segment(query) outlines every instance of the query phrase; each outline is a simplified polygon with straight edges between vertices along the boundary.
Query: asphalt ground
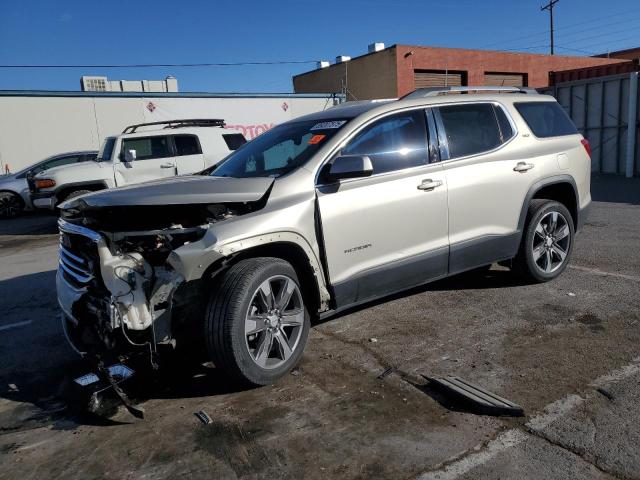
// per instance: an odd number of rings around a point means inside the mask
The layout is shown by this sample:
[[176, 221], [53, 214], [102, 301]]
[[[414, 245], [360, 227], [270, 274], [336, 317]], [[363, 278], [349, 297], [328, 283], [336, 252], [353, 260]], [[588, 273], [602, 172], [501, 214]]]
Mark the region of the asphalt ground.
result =
[[[187, 362], [148, 382], [135, 393], [147, 412], [144, 420], [137, 420], [121, 408], [112, 416], [85, 415], [72, 408], [62, 395], [70, 378], [87, 370], [63, 339], [55, 297], [56, 233], [54, 217], [34, 215], [0, 223], [0, 479], [59, 478], [234, 478], [519, 479], [579, 479], [640, 478], [640, 181], [613, 177], [594, 178], [592, 189], [594, 201], [588, 223], [577, 237], [571, 265], [558, 280], [542, 285], [521, 285], [506, 268], [495, 266], [483, 275], [461, 275], [366, 306], [315, 325], [300, 367], [276, 385], [237, 392], [212, 366], [193, 367]], [[425, 378], [455, 375], [480, 385], [524, 407], [525, 417], [516, 418], [479, 415], [432, 388]], [[204, 409], [213, 421], [205, 426], [193, 413]]]

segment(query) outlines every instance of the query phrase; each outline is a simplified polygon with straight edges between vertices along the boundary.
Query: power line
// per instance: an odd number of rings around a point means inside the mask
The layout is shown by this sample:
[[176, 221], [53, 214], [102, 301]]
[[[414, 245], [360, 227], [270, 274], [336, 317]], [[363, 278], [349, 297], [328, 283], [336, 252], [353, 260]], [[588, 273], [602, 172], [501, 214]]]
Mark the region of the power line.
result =
[[54, 68], [169, 68], [213, 67], [238, 66], [250, 66], [273, 65], [304, 64], [316, 63], [318, 60], [308, 60], [304, 61], [283, 61], [261, 62], [237, 62], [215, 63], [199, 63], [177, 64], [110, 64], [95, 65], [83, 64], [65, 65], [43, 64], [29, 65], [31, 64], [6, 64], [0, 65], [0, 68], [39, 68], [43, 69]]
[[[617, 23], [614, 23], [603, 24], [602, 21], [611, 18], [632, 13], [640, 12], [640, 8], [627, 10], [613, 14], [590, 19], [579, 22], [572, 23], [561, 26], [563, 32], [574, 30], [574, 27], [585, 25], [590, 23], [599, 22], [600, 24], [592, 28], [596, 29], [612, 25]], [[482, 45], [478, 48], [485, 48], [496, 45], [515, 42], [515, 41], [538, 37], [549, 34], [549, 30], [545, 30], [517, 37]], [[580, 31], [573, 33], [581, 33], [581, 29]]]
[[558, 0], [550, 0], [548, 4], [540, 8], [541, 11], [547, 10], [549, 11], [550, 25], [550, 54], [554, 56], [554, 32], [553, 11], [554, 5], [560, 1]]

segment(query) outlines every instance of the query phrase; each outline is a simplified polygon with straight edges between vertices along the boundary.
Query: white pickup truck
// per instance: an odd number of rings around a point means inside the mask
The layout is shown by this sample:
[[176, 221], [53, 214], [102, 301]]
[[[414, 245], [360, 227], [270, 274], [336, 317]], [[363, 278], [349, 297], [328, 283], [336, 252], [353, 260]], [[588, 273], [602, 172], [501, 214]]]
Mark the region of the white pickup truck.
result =
[[244, 136], [236, 131], [227, 129], [223, 120], [213, 119], [190, 119], [148, 123], [129, 126], [118, 136], [110, 136], [105, 139], [96, 160], [53, 168], [41, 173], [30, 179], [31, 200], [36, 208], [54, 209], [60, 202], [89, 192], [203, 171], [214, 165], [246, 142]]

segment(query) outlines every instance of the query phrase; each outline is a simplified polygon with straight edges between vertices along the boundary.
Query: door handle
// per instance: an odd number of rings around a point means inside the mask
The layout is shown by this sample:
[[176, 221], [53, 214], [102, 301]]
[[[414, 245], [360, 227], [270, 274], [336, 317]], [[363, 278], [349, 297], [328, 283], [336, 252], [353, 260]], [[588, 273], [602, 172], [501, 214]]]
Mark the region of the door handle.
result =
[[516, 166], [512, 169], [517, 172], [523, 173], [535, 167], [534, 166], [534, 165], [530, 163], [522, 162], [518, 162]]
[[419, 190], [428, 191], [432, 190], [442, 185], [444, 183], [440, 180], [425, 179], [417, 187]]
[[170, 163], [166, 163], [161, 165], [161, 168], [175, 168], [175, 164]]

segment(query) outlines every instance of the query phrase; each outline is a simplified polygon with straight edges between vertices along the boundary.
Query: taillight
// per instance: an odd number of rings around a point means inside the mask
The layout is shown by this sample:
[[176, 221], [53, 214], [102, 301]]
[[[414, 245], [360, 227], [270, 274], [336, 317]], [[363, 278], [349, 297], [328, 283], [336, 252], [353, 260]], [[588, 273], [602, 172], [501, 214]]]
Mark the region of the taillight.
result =
[[581, 142], [585, 149], [590, 158], [591, 156], [591, 149], [590, 144], [588, 140], [583, 138], [581, 141]]

